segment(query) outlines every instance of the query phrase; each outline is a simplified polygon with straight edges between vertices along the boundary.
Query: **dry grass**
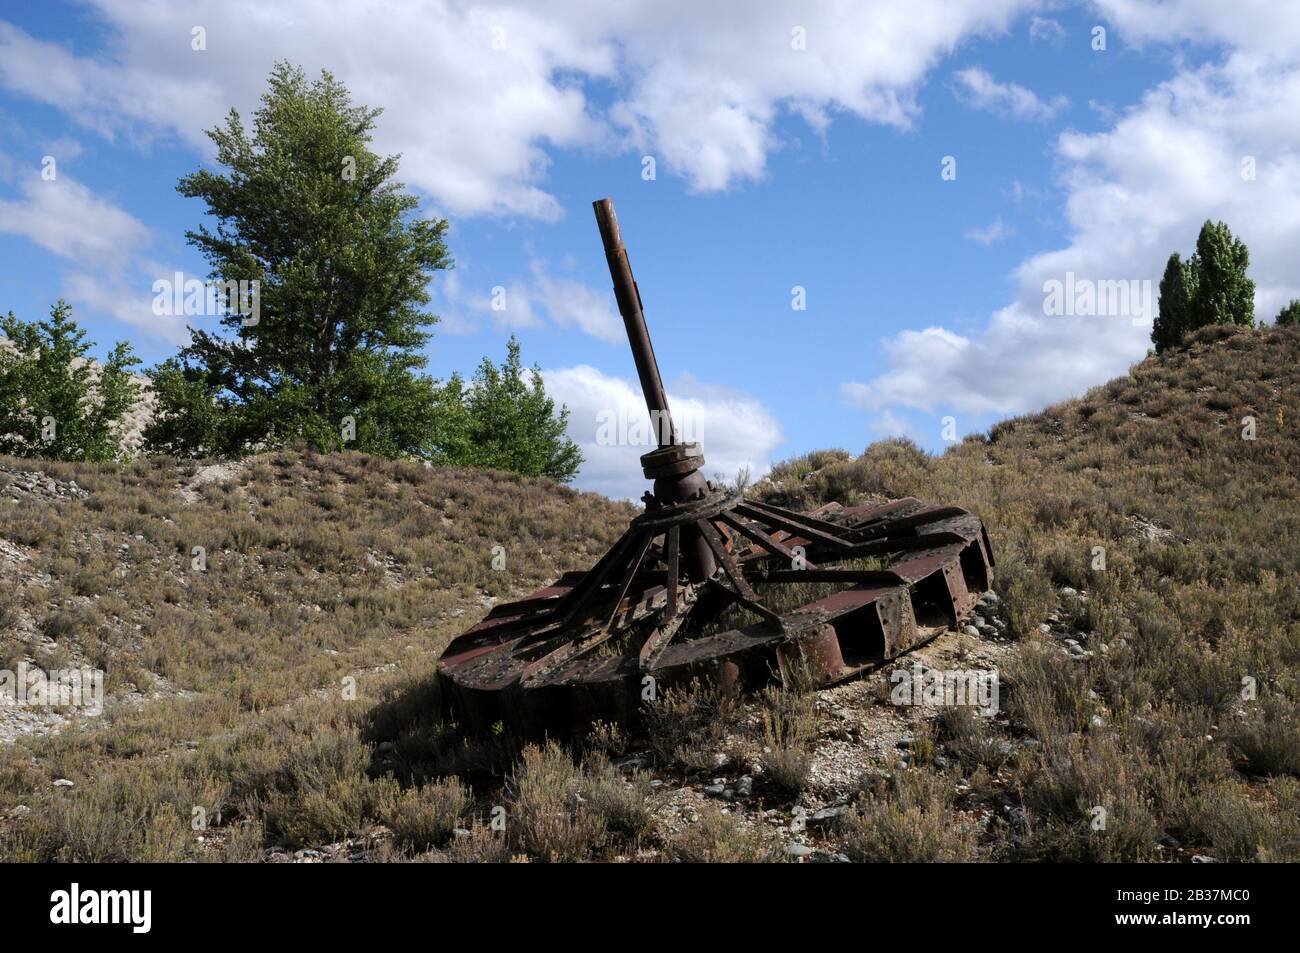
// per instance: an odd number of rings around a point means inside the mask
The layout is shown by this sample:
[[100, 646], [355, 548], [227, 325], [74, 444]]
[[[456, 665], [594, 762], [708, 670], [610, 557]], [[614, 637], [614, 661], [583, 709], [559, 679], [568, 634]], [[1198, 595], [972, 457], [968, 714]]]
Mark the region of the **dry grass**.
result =
[[[860, 457], [826, 452], [779, 466], [760, 488], [771, 500], [809, 506], [834, 495], [843, 502], [906, 495], [961, 505], [982, 515], [999, 561], [997, 583], [1012, 632], [1026, 642], [1018, 664], [1003, 677], [1012, 725], [1040, 743], [1010, 794], [1026, 812], [1028, 824], [996, 826], [990, 844], [999, 858], [1153, 859], [1159, 836], [1223, 859], [1300, 858], [1283, 805], [1292, 805], [1299, 747], [1300, 612], [1300, 330], [1210, 328], [1194, 334], [1186, 346], [1137, 365], [1130, 375], [1039, 414], [1007, 421], [933, 459], [902, 440], [875, 444]], [[1091, 657], [1075, 661], [1038, 633], [1038, 624], [1058, 609], [1068, 626], [1090, 632]], [[947, 743], [965, 766], [998, 771], [975, 725], [946, 722]], [[1109, 805], [1107, 831], [1091, 832], [1087, 810]], [[1087, 603], [1060, 605], [1062, 585], [1089, 591]], [[1243, 417], [1255, 419], [1255, 440], [1242, 439]], [[1258, 701], [1243, 697], [1243, 678], [1256, 685]]]
[[953, 820], [951, 786], [943, 778], [925, 770], [898, 769], [888, 779], [866, 788], [855, 802], [853, 809], [840, 819], [840, 834], [844, 853], [852, 860], [859, 862], [954, 862], [974, 859], [974, 833], [969, 824]]
[[[77, 731], [0, 746], [0, 816], [19, 803], [32, 811], [21, 823], [0, 821], [0, 855], [30, 859], [118, 860], [248, 858], [267, 847], [320, 845], [391, 823], [408, 852], [439, 842], [456, 801], [449, 788], [430, 784], [454, 775], [498, 785], [518, 753], [509, 739], [473, 744], [442, 723], [430, 676], [436, 652], [492, 599], [510, 597], [589, 561], [609, 543], [630, 508], [543, 482], [494, 473], [437, 470], [350, 453], [324, 456], [282, 452], [255, 458], [230, 482], [203, 485], [199, 501], [186, 506], [178, 492], [198, 466], [154, 459], [104, 467], [50, 463], [45, 470], [91, 491], [81, 503], [0, 502], [0, 538], [27, 548], [19, 580], [5, 578], [3, 664], [92, 665], [105, 670], [108, 695], [162, 693], [143, 707], [123, 707]], [[213, 818], [206, 833], [190, 828], [195, 806]], [[491, 569], [492, 546], [506, 546], [506, 571]], [[191, 565], [195, 545], [207, 550], [206, 572]], [[52, 787], [59, 777], [74, 781], [72, 788]]]
[[[76, 729], [0, 747], [0, 858], [36, 860], [252, 860], [268, 849], [355, 839], [376, 843], [375, 860], [592, 860], [653, 854], [674, 860], [778, 860], [765, 833], [718, 811], [672, 834], [658, 823], [648, 777], [610, 762], [641, 744], [659, 776], [696, 782], [724, 762], [764, 764], [754, 802], [785, 807], [805, 788], [817, 730], [809, 696], [781, 691], [738, 705], [704, 689], [670, 692], [648, 709], [645, 740], [606, 731], [579, 749], [521, 748], [507, 735], [471, 741], [443, 720], [430, 677], [435, 654], [494, 599], [508, 598], [597, 558], [633, 511], [592, 495], [498, 474], [435, 470], [353, 454], [315, 455], [287, 451], [254, 458], [228, 482], [209, 482], [187, 506], [178, 493], [199, 465], [154, 459], [119, 465], [50, 464], [42, 469], [91, 491], [85, 501], [0, 503], [0, 666], [89, 664], [106, 670], [110, 696], [138, 699]], [[1003, 677], [1005, 724], [946, 714], [934, 734], [914, 737], [911, 767], [863, 793], [833, 845], [859, 859], [1169, 859], [1172, 844], [1227, 860], [1300, 860], [1300, 718], [1300, 440], [1300, 329], [1208, 330], [1129, 375], [1040, 414], [1008, 421], [933, 458], [900, 440], [807, 456], [779, 466], [758, 492], [794, 505], [908, 495], [974, 509], [990, 528], [1004, 613], [1022, 651]], [[1088, 632], [1089, 656], [1073, 660], [1037, 627], [1054, 612], [1064, 627]], [[506, 572], [491, 570], [491, 546], [506, 546]], [[1088, 599], [1062, 602], [1060, 586], [1086, 590]], [[977, 810], [995, 813], [986, 830], [968, 823]], [[1244, 416], [1256, 417], [1256, 440], [1241, 439]], [[192, 567], [194, 546], [206, 550], [206, 571]], [[490, 826], [496, 806], [505, 809], [505, 831]], [[192, 825], [196, 806], [210, 819], [202, 831]], [[1105, 808], [1105, 828], [1093, 828], [1095, 807]]]
[[722, 813], [718, 808], [709, 807], [701, 814], [699, 819], [666, 838], [660, 858], [667, 862], [692, 863], [763, 863], [782, 862], [786, 859], [779, 846], [774, 840], [755, 827], [742, 824], [734, 816]]

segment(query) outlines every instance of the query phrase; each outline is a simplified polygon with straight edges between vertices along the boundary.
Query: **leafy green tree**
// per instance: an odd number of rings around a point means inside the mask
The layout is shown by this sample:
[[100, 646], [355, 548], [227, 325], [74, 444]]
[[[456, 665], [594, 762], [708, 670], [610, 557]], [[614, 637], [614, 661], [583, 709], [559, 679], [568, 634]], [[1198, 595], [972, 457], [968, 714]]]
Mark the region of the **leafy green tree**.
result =
[[1199, 263], [1196, 289], [1193, 300], [1194, 327], [1223, 324], [1254, 327], [1254, 300], [1255, 284], [1248, 276], [1249, 254], [1246, 245], [1233, 235], [1225, 222], [1212, 223], [1207, 219], [1198, 235], [1196, 257]]
[[1198, 275], [1196, 257], [1184, 262], [1176, 251], [1169, 258], [1159, 288], [1158, 314], [1153, 324], [1151, 337], [1157, 354], [1180, 342], [1189, 324]]
[[1276, 324], [1280, 326], [1296, 326], [1300, 325], [1300, 299], [1293, 299], [1280, 311], [1276, 319]]
[[118, 343], [104, 362], [96, 363], [88, 357], [92, 344], [72, 318], [72, 306], [61, 300], [52, 307], [48, 321], [22, 322], [11, 312], [0, 320], [0, 328], [9, 341], [0, 345], [0, 454], [72, 461], [103, 461], [122, 458], [121, 439], [125, 416], [138, 399], [140, 390], [129, 369], [139, 363], [127, 343]]
[[1168, 261], [1160, 285], [1159, 313], [1153, 325], [1151, 337], [1157, 352], [1180, 343], [1187, 332], [1209, 325], [1228, 324], [1254, 327], [1254, 281], [1248, 277], [1249, 255], [1246, 245], [1233, 235], [1226, 223], [1206, 221], [1199, 232], [1195, 253], [1184, 262], [1175, 251]]
[[321, 450], [351, 448], [387, 455], [439, 456], [441, 412], [447, 401], [436, 381], [417, 373], [427, 362], [420, 352], [437, 317], [424, 311], [431, 273], [452, 266], [444, 241], [447, 221], [414, 217], [419, 201], [394, 180], [399, 158], [378, 156], [369, 147], [378, 110], [353, 105], [345, 87], [326, 72], [309, 84], [301, 70], [282, 62], [273, 69], [250, 135], [236, 110], [209, 133], [222, 172], [201, 169], [179, 180], [179, 193], [203, 200], [216, 224], [187, 232], [188, 241], [204, 253], [213, 281], [257, 283], [257, 297], [222, 315], [223, 336], [192, 328], [190, 345], [153, 371], [157, 396], [155, 421], [144, 436], [150, 449], [181, 455], [237, 455], [261, 447], [301, 441]]
[[567, 408], [562, 407], [557, 415], [553, 399], [545, 393], [540, 369], [536, 366], [527, 371], [522, 365], [519, 345], [513, 335], [509, 341], [507, 360], [498, 367], [485, 357], [475, 374], [472, 384], [466, 387], [457, 375], [452, 378], [448, 389], [462, 401], [465, 412], [455, 445], [449, 448], [448, 457], [455, 462], [478, 467], [502, 469], [527, 476], [544, 476], [561, 481], [572, 480], [582, 462], [581, 449], [566, 436]]

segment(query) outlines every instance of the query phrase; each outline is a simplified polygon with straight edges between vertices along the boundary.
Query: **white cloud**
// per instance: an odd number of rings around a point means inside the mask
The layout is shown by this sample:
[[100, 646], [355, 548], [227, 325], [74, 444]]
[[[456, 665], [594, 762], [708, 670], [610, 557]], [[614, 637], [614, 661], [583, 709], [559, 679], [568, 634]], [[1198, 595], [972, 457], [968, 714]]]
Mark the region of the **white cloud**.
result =
[[615, 310], [612, 290], [595, 289], [575, 279], [553, 275], [544, 259], [534, 259], [529, 264], [529, 278], [512, 278], [509, 283], [474, 289], [467, 288], [455, 270], [439, 276], [431, 290], [442, 313], [441, 330], [455, 334], [475, 333], [485, 321], [498, 330], [540, 329], [549, 325], [562, 328], [573, 328], [609, 343], [620, 344], [626, 340], [621, 319]]
[[[190, 337], [186, 320], [198, 321], [203, 319], [195, 318], [188, 319], [183, 315], [154, 315], [153, 310], [153, 295], [151, 291], [141, 293], [140, 288], [151, 288], [152, 280], [138, 270], [130, 281], [112, 273], [92, 275], [83, 271], [74, 271], [64, 278], [64, 294], [70, 302], [114, 317], [172, 345], [187, 345]], [[158, 270], [157, 275], [172, 280], [174, 273]]]
[[1014, 83], [1000, 83], [981, 67], [971, 67], [953, 74], [957, 85], [953, 90], [959, 99], [973, 108], [1020, 120], [1046, 120], [1052, 118], [1069, 105], [1069, 99], [1063, 96], [1058, 96], [1049, 101], [1042, 100], [1033, 91]]
[[151, 287], [155, 278], [172, 278], [175, 272], [145, 258], [143, 252], [154, 239], [152, 230], [132, 215], [62, 171], [52, 181], [41, 178], [38, 170], [30, 169], [21, 174], [16, 199], [0, 199], [0, 232], [21, 236], [74, 265], [64, 276], [62, 294], [71, 304], [109, 315], [175, 345], [189, 341], [183, 316], [158, 316], [153, 313]]
[[1000, 217], [987, 226], [969, 229], [964, 236], [968, 239], [974, 241], [987, 247], [1012, 235], [1014, 230], [1005, 224]]
[[[641, 473], [639, 456], [654, 447], [652, 439], [637, 446], [604, 439], [609, 435], [631, 437], [650, 434], [650, 424], [642, 395], [635, 382], [608, 375], [587, 365], [543, 371], [547, 393], [570, 409], [568, 435], [583, 448], [585, 459], [576, 485], [614, 497], [637, 499], [651, 486]], [[748, 466], [756, 479], [769, 470], [771, 454], [783, 439], [779, 423], [756, 398], [685, 378], [668, 392], [675, 423], [684, 438], [701, 440], [706, 458], [705, 473], [710, 478], [719, 473], [731, 480], [739, 469]]]
[[12, 200], [0, 200], [0, 231], [24, 237], [60, 257], [118, 268], [150, 240], [150, 231], [143, 223], [114, 204], [96, 195], [87, 187], [64, 174], [57, 174], [53, 180], [42, 179], [38, 170], [32, 170], [19, 184], [19, 198]]
[[[1043, 283], [1072, 272], [1081, 280], [1159, 280], [1170, 251], [1190, 252], [1204, 219], [1225, 220], [1251, 249], [1250, 272], [1257, 284], [1256, 317], [1270, 320], [1287, 300], [1300, 295], [1294, 255], [1300, 246], [1300, 65], [1239, 49], [1218, 63], [1181, 71], [1148, 92], [1107, 130], [1093, 134], [1067, 132], [1058, 137], [1057, 150], [1064, 167], [1065, 211], [1071, 236], [1068, 246], [1029, 257], [1015, 272], [1018, 294], [983, 330], [961, 335], [940, 327], [902, 333], [884, 342], [888, 370], [870, 382], [845, 385], [844, 396], [869, 411], [896, 405], [933, 412], [942, 407], [970, 413], [1022, 413], [1075, 394], [1125, 371], [1149, 347], [1149, 330], [1124, 317], [1048, 317], [1043, 312]], [[1242, 158], [1255, 157], [1256, 180], [1242, 179]], [[1226, 17], [1216, 17], [1226, 37], [1233, 30]], [[1183, 22], [1182, 14], [1171, 11], [1172, 23]]]
[[626, 342], [626, 333], [622, 321], [615, 308], [613, 293], [609, 288], [594, 289], [575, 279], [551, 276], [546, 261], [538, 259], [529, 264], [533, 279], [532, 294], [552, 322], [561, 327], [574, 327], [598, 339], [617, 344]]
[[[558, 201], [544, 189], [550, 148], [633, 149], [657, 155], [663, 170], [683, 176], [696, 190], [718, 190], [763, 174], [768, 153], [780, 146], [772, 125], [784, 109], [803, 116], [823, 131], [833, 113], [850, 113], [868, 121], [907, 125], [917, 113], [914, 91], [934, 63], [971, 35], [1002, 31], [1033, 0], [941, 0], [927, 4], [850, 0], [809, 5], [787, 0], [756, 5], [744, 0], [644, 0], [596, 5], [570, 0], [537, 7], [516, 2], [485, 6], [463, 0], [392, 3], [379, 0], [333, 5], [325, 17], [314, 0], [192, 0], [143, 4], [136, 0], [88, 0], [103, 19], [108, 37], [104, 53], [83, 57], [0, 21], [0, 84], [54, 106], [107, 137], [173, 135], [206, 153], [210, 147], [201, 131], [217, 123], [231, 104], [247, 114], [255, 105], [273, 61], [284, 57], [313, 73], [327, 66], [348, 85], [358, 102], [385, 106], [375, 145], [403, 155], [402, 177], [452, 214], [500, 213], [548, 219], [562, 214]], [[586, 91], [593, 79], [613, 89], [613, 106], [605, 115]], [[191, 29], [205, 26], [207, 50], [191, 50]], [[795, 30], [803, 31], [804, 49], [793, 49]]]
[[1256, 55], [1274, 56], [1293, 63], [1300, 52], [1300, 22], [1293, 5], [1272, 0], [1235, 0], [1231, 3], [1209, 0], [1093, 0], [1094, 4], [1131, 44], [1160, 44], [1180, 40], [1201, 44], [1220, 42]]
[[534, 307], [531, 291], [526, 283], [518, 279], [486, 288], [468, 288], [456, 269], [437, 275], [429, 287], [441, 319], [440, 330], [452, 334], [469, 334], [477, 332], [485, 321], [498, 331], [510, 330], [539, 329], [545, 327], [545, 323]]

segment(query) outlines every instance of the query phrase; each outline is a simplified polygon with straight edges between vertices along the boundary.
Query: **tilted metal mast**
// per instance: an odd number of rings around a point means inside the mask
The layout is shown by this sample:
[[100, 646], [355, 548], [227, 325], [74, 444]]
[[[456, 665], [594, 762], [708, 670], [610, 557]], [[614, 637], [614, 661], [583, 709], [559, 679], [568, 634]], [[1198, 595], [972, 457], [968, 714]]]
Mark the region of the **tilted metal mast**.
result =
[[[619, 310], [624, 322], [647, 407], [657, 435], [658, 448], [640, 457], [644, 475], [654, 482], [654, 502], [660, 505], [676, 504], [701, 497], [708, 492], [708, 482], [699, 471], [705, 462], [700, 443], [680, 443], [670, 410], [645, 318], [639, 289], [635, 281], [611, 198], [603, 198], [593, 203]], [[683, 551], [688, 572], [694, 581], [701, 582], [716, 573], [717, 564], [710, 546], [692, 527], [683, 530]]]

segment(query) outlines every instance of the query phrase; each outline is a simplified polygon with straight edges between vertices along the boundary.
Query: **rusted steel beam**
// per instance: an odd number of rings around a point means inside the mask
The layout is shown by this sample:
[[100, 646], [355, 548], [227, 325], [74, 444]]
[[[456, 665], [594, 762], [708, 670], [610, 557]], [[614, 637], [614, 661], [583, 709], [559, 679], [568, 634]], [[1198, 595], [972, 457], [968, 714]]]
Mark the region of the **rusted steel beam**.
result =
[[672, 420], [666, 394], [645, 320], [640, 293], [633, 275], [612, 200], [604, 197], [593, 204], [613, 284], [619, 312], [623, 319], [647, 408], [656, 427], [659, 447], [678, 444], [677, 432]]

